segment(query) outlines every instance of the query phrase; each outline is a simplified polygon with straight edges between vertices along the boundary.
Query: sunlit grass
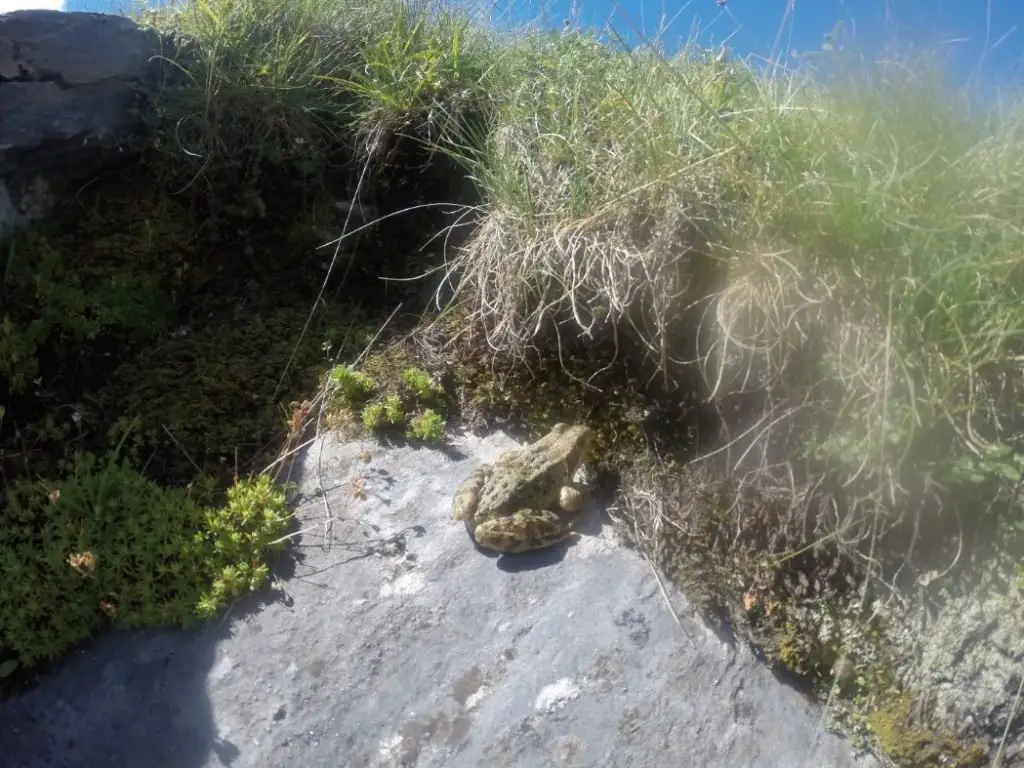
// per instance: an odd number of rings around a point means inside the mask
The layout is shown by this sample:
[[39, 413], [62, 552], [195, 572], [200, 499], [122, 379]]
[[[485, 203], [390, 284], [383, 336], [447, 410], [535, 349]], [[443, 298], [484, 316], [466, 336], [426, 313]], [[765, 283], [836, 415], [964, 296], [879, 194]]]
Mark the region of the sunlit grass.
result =
[[146, 19], [189, 40], [187, 123], [193, 126], [191, 150], [216, 164], [255, 146], [276, 159], [297, 157], [328, 138], [350, 140], [360, 156], [373, 157], [389, 134], [407, 133], [460, 160], [484, 197], [477, 228], [449, 266], [460, 282], [458, 294], [497, 350], [521, 354], [553, 321], [570, 321], [578, 334], [620, 331], [645, 345], [666, 371], [689, 363], [702, 373], [710, 400], [761, 391], [771, 406], [750, 433], [755, 441], [792, 433], [787, 455], [750, 462], [749, 446], [733, 467], [754, 483], [792, 476], [795, 463], [835, 474], [857, 499], [835, 530], [856, 529], [871, 513], [901, 508], [922, 472], [942, 483], [1014, 475], [1016, 463], [1013, 387], [1021, 383], [1024, 130], [1019, 107], [979, 115], [932, 70], [906, 62], [856, 68], [757, 69], [693, 45], [670, 57], [651, 48], [628, 52], [584, 34], [527, 29], [501, 33], [463, 6], [382, 0], [367, 4], [326, 0], [192, 0], [176, 9], [148, 12]]

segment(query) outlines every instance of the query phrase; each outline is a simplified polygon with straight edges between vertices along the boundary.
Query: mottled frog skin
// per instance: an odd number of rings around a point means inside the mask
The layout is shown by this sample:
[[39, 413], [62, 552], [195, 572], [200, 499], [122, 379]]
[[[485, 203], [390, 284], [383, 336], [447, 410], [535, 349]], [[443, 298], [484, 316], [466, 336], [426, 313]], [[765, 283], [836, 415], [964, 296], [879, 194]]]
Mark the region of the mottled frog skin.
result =
[[[523, 448], [503, 454], [492, 465], [482, 464], [459, 486], [453, 499], [453, 519], [465, 521], [470, 533], [481, 546], [503, 553], [518, 553], [552, 546], [574, 535], [573, 524], [584, 504], [584, 488], [574, 482], [574, 476], [584, 461], [592, 438], [592, 432], [587, 426], [572, 426], [560, 423], [538, 441]], [[566, 519], [565, 512], [573, 513]]]

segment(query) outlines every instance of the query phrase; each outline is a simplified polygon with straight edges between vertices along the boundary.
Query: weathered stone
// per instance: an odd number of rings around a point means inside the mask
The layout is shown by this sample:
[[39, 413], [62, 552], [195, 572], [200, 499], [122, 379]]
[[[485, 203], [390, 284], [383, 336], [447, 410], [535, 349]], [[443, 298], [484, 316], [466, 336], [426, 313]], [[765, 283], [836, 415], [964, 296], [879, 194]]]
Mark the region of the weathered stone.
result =
[[[1024, 670], [1024, 600], [1011, 566], [1002, 571], [997, 563], [976, 566], [982, 571], [977, 584], [966, 593], [925, 601], [911, 607], [901, 624], [905, 636], [900, 638], [901, 646], [912, 651], [902, 669], [912, 689], [927, 694], [931, 719], [950, 731], [971, 736], [983, 735], [995, 751], [1003, 737], [1008, 719], [1020, 717], [1019, 691]], [[1010, 730], [1008, 744], [1018, 751], [1024, 742], [1019, 726]]]
[[143, 134], [140, 116], [162, 72], [160, 54], [168, 54], [168, 43], [155, 32], [140, 27], [127, 18], [98, 14], [32, 10], [0, 15], [0, 224], [0, 236], [44, 214], [50, 204], [100, 168], [130, 154]]
[[514, 444], [506, 437], [463, 437], [447, 452], [409, 447], [384, 448], [374, 440], [340, 444], [326, 435], [304, 451], [295, 470], [302, 559], [283, 586], [282, 598], [243, 618], [238, 609], [194, 632], [111, 633], [79, 652], [33, 691], [0, 707], [0, 750], [6, 764], [36, 768], [64, 765], [196, 768], [278, 766], [446, 766], [655, 766], [867, 768], [879, 762], [823, 728], [820, 709], [778, 681], [751, 652], [729, 643], [693, 618], [684, 597], [669, 586], [666, 594], [641, 556], [625, 548], [593, 508], [580, 527], [582, 538], [572, 545], [502, 559], [475, 549], [463, 525], [450, 519], [453, 490], [478, 461], [490, 461]]

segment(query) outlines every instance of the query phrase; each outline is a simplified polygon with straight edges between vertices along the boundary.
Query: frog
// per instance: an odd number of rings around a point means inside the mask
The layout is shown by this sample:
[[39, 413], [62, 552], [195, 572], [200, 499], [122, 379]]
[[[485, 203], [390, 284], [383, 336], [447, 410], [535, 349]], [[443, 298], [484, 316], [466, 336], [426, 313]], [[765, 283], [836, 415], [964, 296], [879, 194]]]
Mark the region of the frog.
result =
[[472, 538], [482, 547], [502, 553], [521, 553], [553, 546], [577, 535], [573, 527], [585, 502], [586, 483], [576, 482], [575, 477], [582, 467], [593, 437], [593, 431], [587, 426], [558, 423], [545, 436], [523, 448], [504, 453], [491, 464], [480, 464], [458, 487], [452, 501], [452, 519], [464, 521]]

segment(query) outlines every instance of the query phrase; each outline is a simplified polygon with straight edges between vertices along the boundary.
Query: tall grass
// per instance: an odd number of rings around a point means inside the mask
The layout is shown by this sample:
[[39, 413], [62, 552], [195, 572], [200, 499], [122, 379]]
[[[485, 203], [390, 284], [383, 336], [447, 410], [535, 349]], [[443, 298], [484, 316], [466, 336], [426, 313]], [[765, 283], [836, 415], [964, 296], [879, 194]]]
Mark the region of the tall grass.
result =
[[701, 372], [709, 401], [758, 392], [767, 404], [740, 440], [732, 469], [755, 483], [793, 479], [795, 463], [831, 474], [858, 499], [832, 528], [846, 530], [907, 505], [923, 482], [950, 483], [1019, 477], [1014, 394], [1021, 385], [1024, 175], [1024, 112], [1015, 106], [998, 114], [977, 114], [932, 71], [903, 62], [836, 72], [761, 70], [690, 45], [672, 57], [650, 48], [629, 52], [600, 43], [592, 35], [527, 29], [516, 35], [500, 34], [467, 8], [401, 0], [193, 0], [177, 10], [156, 12], [155, 23], [189, 38], [201, 155], [230, 157], [255, 144], [289, 157], [318, 136], [359, 136], [369, 157], [383, 135], [408, 132], [459, 158], [486, 200], [474, 233], [450, 264], [463, 300], [495, 349], [521, 354], [553, 323], [569, 323], [572, 335], [623, 332], [643, 344], [665, 371], [687, 365]]
[[136, 14], [140, 20], [175, 38], [179, 49], [175, 64], [188, 82], [178, 95], [185, 98], [172, 108], [182, 112], [181, 150], [208, 163], [229, 162], [254, 149], [262, 150], [276, 163], [321, 161], [309, 155], [325, 145], [350, 144], [370, 155], [377, 148], [365, 137], [422, 123], [425, 114], [441, 113], [440, 104], [479, 80], [478, 68], [487, 64], [490, 37], [470, 25], [466, 17], [431, 3], [381, 0], [368, 4], [341, 0], [190, 0], [177, 6], [151, 9]]
[[[797, 461], [837, 474], [840, 486], [855, 490], [854, 515], [835, 525], [846, 529], [871, 520], [861, 510], [896, 512], [908, 505], [926, 477], [941, 484], [964, 481], [965, 458], [974, 471], [971, 477], [1017, 477], [1021, 461], [1005, 449], [1016, 440], [1012, 388], [1020, 386], [1020, 354], [1024, 328], [1021, 218], [1024, 151], [1019, 108], [999, 115], [973, 113], [936, 73], [891, 63], [826, 77], [810, 69], [770, 76], [691, 47], [672, 59], [649, 52], [616, 52], [582, 35], [530, 37], [511, 46], [490, 83], [494, 119], [481, 151], [467, 158], [488, 197], [487, 215], [455, 266], [494, 347], [516, 351], [528, 347], [548, 321], [571, 321], [585, 334], [609, 325], [636, 335], [663, 364], [692, 360], [706, 378], [708, 399], [723, 400], [740, 393], [765, 393], [769, 405], [738, 450], [733, 468], [762, 484], [793, 477]], [[699, 348], [694, 349], [677, 321], [694, 306], [703, 306]]]

